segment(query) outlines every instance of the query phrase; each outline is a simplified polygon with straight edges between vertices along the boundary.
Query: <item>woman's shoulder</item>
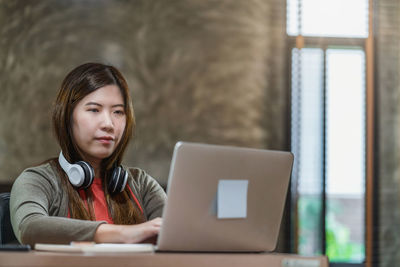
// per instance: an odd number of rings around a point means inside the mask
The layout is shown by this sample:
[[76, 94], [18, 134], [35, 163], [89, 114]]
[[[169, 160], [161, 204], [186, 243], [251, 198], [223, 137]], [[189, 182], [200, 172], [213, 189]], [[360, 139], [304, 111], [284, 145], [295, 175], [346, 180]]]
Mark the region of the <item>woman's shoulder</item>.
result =
[[155, 178], [154, 178], [145, 171], [143, 169], [135, 167], [128, 167], [124, 169], [127, 170], [129, 174], [129, 176], [133, 183], [140, 188], [141, 187], [147, 187], [157, 185], [159, 185]]
[[145, 175], [147, 174], [146, 171], [143, 170], [143, 169], [136, 167], [130, 167], [124, 166], [124, 169], [129, 171], [129, 173], [131, 173], [133, 175]]
[[51, 161], [47, 161], [43, 163], [42, 164], [26, 168], [21, 174], [28, 173], [49, 174], [53, 175], [55, 173], [54, 168], [52, 165]]
[[138, 182], [147, 179], [152, 178], [147, 172], [140, 168], [134, 167], [125, 167], [125, 171], [126, 169], [128, 171], [128, 175], [135, 181]]
[[58, 177], [58, 175], [56, 175], [56, 172], [50, 160], [46, 162], [36, 166], [29, 167], [22, 171], [22, 173], [17, 177], [16, 182], [22, 180], [29, 179], [29, 181], [38, 180], [49, 180], [54, 181], [54, 177]]

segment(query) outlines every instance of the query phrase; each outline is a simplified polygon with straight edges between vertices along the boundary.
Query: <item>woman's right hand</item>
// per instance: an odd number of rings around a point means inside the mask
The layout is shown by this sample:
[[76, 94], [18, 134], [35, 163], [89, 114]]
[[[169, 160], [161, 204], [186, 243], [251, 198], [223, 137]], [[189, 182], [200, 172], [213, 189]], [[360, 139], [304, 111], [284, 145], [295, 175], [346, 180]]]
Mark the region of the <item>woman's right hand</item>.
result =
[[148, 221], [144, 223], [133, 225], [121, 225], [105, 224], [101, 224], [97, 229], [94, 238], [95, 243], [139, 243], [145, 240], [150, 239], [158, 234], [160, 230], [162, 222], [162, 218], [155, 218], [155, 219]]

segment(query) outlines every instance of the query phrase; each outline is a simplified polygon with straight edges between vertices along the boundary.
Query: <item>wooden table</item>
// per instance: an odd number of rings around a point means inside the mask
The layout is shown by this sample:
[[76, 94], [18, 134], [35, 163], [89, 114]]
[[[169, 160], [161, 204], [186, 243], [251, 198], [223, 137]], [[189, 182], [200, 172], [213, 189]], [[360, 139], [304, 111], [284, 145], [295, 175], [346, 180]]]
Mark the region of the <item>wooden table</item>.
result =
[[206, 267], [222, 267], [227, 266], [231, 267], [240, 266], [286, 267], [328, 267], [328, 261], [326, 257], [302, 257], [291, 254], [265, 253], [157, 253], [63, 253], [47, 252], [31, 251], [29, 252], [0, 252], [0, 266], [70, 266], [74, 267], [87, 266], [99, 267], [102, 266], [110, 266], [114, 267], [125, 266], [161, 266], [165, 267], [172, 266], [176, 267], [183, 266]]

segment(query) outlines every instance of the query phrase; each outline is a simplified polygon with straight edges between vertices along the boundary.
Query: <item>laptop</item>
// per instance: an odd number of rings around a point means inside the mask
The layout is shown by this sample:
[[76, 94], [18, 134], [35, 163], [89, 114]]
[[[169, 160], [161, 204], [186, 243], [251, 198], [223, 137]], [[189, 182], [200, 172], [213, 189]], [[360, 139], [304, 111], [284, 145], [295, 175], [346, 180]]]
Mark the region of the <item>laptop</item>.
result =
[[289, 152], [204, 144], [182, 142], [178, 142], [174, 149], [167, 188], [168, 199], [163, 211], [163, 223], [157, 241], [157, 251], [220, 252], [272, 252], [276, 247], [290, 179], [293, 162], [293, 155]]

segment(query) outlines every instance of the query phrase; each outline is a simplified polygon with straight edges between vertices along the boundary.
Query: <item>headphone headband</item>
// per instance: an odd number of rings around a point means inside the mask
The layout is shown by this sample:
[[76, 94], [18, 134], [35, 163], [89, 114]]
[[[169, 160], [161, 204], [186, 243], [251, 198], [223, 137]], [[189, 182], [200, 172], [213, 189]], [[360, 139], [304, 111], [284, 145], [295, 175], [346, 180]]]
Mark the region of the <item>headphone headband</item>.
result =
[[67, 169], [68, 171], [70, 165], [63, 155], [62, 151], [61, 150], [59, 156], [58, 160], [60, 165], [65, 172], [67, 172]]

